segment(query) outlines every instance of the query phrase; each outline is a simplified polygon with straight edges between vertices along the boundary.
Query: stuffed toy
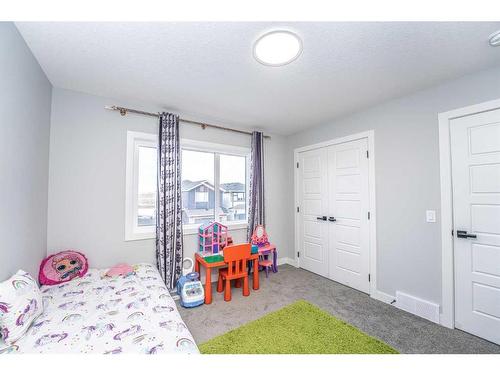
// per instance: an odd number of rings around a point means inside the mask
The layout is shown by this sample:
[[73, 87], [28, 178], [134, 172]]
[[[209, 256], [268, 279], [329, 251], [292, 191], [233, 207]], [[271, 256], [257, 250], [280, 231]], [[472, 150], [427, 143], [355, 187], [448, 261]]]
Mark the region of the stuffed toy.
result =
[[133, 274], [135, 271], [133, 267], [125, 263], [121, 263], [112, 267], [106, 272], [105, 276], [113, 277], [122, 276], [127, 276]]
[[57, 285], [71, 280], [76, 277], [82, 277], [88, 272], [88, 262], [86, 257], [82, 253], [71, 250], [66, 250], [64, 251], [50, 255], [41, 262], [39, 273], [39, 282], [43, 285]]

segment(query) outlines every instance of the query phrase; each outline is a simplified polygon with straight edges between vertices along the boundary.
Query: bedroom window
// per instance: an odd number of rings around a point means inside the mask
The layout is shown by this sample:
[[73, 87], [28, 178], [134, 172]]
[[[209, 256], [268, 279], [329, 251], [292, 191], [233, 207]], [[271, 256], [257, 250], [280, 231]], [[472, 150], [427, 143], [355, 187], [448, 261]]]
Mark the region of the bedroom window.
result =
[[195, 233], [199, 225], [215, 220], [219, 221], [234, 229], [247, 227], [247, 211], [249, 154], [251, 150], [244, 148], [182, 139], [181, 143], [182, 147], [182, 202], [184, 233]]
[[127, 153], [126, 186], [126, 217], [125, 240], [134, 240], [155, 238], [156, 212], [157, 159], [157, 136], [153, 134], [128, 131], [127, 134]]
[[[246, 148], [181, 139], [182, 173], [182, 215], [185, 235], [195, 233], [199, 225], [215, 220], [225, 223], [232, 229], [246, 228], [247, 224], [249, 158], [250, 150]], [[138, 240], [155, 238], [156, 211], [157, 136], [153, 134], [128, 131], [127, 136], [126, 199], [125, 240]]]

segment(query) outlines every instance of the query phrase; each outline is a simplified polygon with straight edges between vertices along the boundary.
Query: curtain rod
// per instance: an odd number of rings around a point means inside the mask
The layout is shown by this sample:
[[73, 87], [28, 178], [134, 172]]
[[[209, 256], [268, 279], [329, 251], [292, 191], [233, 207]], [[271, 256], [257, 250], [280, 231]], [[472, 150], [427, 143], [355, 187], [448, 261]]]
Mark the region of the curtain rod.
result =
[[[246, 131], [225, 127], [218, 125], [210, 124], [191, 120], [180, 118], [179, 117], [179, 121], [183, 121], [182, 122], [200, 126], [202, 129], [206, 129], [208, 127], [229, 131], [235, 132], [243, 134], [252, 135], [252, 132]], [[104, 108], [108, 110], [119, 111], [122, 116], [125, 116], [128, 112], [131, 113], [139, 114], [147, 116], [155, 117], [159, 118], [159, 113], [155, 113], [138, 110], [117, 106], [112, 105], [114, 106], [105, 106]], [[264, 138], [272, 138], [269, 136], [264, 134]]]

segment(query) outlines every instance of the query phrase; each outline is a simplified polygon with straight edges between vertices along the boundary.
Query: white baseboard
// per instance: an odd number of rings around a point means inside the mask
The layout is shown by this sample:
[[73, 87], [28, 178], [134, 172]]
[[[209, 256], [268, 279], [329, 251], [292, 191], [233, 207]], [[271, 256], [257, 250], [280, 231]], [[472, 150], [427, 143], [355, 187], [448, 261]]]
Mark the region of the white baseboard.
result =
[[439, 306], [431, 302], [423, 300], [422, 299], [399, 292], [401, 301], [398, 302], [395, 296], [377, 290], [369, 296], [370, 297], [395, 307], [402, 310], [431, 321], [440, 325], [439, 316]]
[[288, 257], [281, 257], [283, 258], [278, 258], [278, 262], [277, 260], [278, 265], [281, 265], [286, 264], [290, 265], [294, 267], [298, 267], [298, 264], [296, 260]]
[[403, 310], [431, 321], [435, 323], [439, 324], [440, 317], [439, 310], [439, 305], [437, 304], [403, 292], [397, 291], [396, 293], [397, 301], [395, 305], [399, 308]]
[[375, 292], [370, 295], [370, 297], [385, 303], [389, 304], [394, 305], [395, 297], [386, 293], [376, 290]]

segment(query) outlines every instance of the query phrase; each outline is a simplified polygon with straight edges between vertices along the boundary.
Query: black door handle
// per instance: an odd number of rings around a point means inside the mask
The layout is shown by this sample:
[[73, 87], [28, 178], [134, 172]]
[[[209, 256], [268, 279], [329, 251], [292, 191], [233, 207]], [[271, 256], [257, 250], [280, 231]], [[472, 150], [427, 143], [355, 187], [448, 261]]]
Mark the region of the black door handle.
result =
[[335, 222], [336, 220], [336, 218], [332, 216], [331, 216], [327, 219], [331, 222]]
[[468, 234], [467, 231], [459, 230], [457, 230], [457, 237], [460, 238], [476, 238], [478, 237], [474, 234]]
[[323, 216], [321, 217], [317, 217], [317, 220], [327, 221], [327, 216]]

